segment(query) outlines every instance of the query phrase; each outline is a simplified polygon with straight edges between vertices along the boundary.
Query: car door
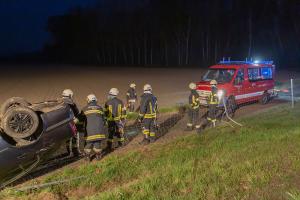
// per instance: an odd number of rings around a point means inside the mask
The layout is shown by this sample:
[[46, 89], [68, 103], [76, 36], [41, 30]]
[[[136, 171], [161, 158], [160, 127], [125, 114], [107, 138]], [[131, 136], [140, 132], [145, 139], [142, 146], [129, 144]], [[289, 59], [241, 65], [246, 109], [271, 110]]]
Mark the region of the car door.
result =
[[244, 68], [240, 68], [239, 70], [238, 68], [237, 74], [233, 83], [234, 93], [235, 95], [235, 99], [238, 104], [243, 102], [245, 95], [244, 97], [245, 93], [245, 85], [244, 87], [245, 77]]

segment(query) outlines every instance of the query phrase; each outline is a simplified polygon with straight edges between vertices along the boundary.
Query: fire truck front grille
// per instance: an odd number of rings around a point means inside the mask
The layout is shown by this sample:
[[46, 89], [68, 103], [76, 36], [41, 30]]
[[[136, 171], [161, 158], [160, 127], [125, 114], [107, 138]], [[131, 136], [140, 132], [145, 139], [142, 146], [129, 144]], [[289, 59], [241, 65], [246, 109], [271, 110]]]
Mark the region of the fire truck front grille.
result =
[[210, 91], [202, 90], [197, 90], [198, 93], [200, 97], [199, 96], [200, 104], [201, 105], [206, 106], [207, 104], [207, 99], [211, 92]]
[[209, 96], [211, 92], [209, 91], [203, 90], [199, 90], [197, 91], [200, 97], [208, 97]]

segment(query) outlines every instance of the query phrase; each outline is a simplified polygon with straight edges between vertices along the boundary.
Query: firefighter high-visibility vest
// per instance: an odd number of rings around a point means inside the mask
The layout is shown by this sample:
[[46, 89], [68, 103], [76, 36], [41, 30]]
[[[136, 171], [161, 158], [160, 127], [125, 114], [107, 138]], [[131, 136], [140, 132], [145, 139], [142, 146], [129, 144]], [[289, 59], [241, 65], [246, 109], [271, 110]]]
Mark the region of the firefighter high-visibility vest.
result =
[[212, 104], [210, 105], [215, 104], [219, 104], [217, 93], [217, 88], [213, 87], [211, 92], [209, 96], [209, 100], [208, 104]]

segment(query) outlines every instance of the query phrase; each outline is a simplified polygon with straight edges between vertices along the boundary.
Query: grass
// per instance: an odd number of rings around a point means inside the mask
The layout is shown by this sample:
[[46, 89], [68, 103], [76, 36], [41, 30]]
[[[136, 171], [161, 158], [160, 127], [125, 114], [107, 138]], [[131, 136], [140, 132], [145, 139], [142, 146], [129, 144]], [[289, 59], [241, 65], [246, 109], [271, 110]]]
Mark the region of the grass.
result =
[[[158, 113], [163, 114], [167, 113], [176, 112], [178, 111], [179, 106], [175, 106], [171, 107], [167, 107], [159, 108], [159, 109]], [[138, 113], [134, 112], [130, 113], [127, 114], [127, 119], [130, 120], [134, 120], [138, 118]]]
[[284, 199], [293, 200], [300, 199], [300, 105], [293, 110], [285, 106], [277, 107], [265, 112], [249, 117], [245, 117], [240, 120], [244, 126], [240, 128], [234, 128], [223, 126], [205, 131], [201, 136], [195, 135], [184, 136], [166, 144], [154, 144], [142, 149], [133, 150], [125, 154], [117, 154], [106, 157], [103, 161], [90, 164], [84, 164], [77, 168], [66, 167], [61, 171], [49, 175], [42, 179], [43, 184], [54, 180], [65, 179], [85, 175], [86, 179], [76, 180], [67, 184], [55, 186], [40, 190], [32, 191], [28, 193], [20, 192], [8, 188], [0, 193], [0, 198], [7, 199], [41, 199], [41, 197], [50, 196], [56, 198], [60, 198], [65, 195], [72, 199], [88, 199], [92, 200], [105, 199], [210, 199]]

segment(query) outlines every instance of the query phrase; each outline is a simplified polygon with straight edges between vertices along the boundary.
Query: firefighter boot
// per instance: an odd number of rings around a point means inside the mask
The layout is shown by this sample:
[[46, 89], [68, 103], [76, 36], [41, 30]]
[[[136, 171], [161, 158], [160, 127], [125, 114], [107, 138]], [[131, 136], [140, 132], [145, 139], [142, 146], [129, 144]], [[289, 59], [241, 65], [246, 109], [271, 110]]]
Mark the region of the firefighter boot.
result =
[[113, 150], [113, 142], [109, 141], [107, 143], [107, 153], [114, 151]]
[[102, 156], [103, 158], [101, 151], [99, 154], [98, 152], [95, 156], [95, 159], [98, 161], [102, 159]]
[[88, 162], [91, 162], [92, 158], [92, 155], [87, 153], [84, 155], [84, 160]]
[[149, 139], [145, 137], [139, 144], [142, 145], [147, 145], [151, 142], [150, 141]]
[[185, 130], [186, 131], [192, 131], [193, 129], [193, 125], [191, 124], [187, 124], [187, 126]]
[[196, 128], [195, 126], [197, 134], [199, 134], [203, 131], [203, 127], [200, 125], [196, 125]]
[[[84, 152], [84, 157], [85, 161], [86, 161], [90, 162], [92, 157], [92, 153], [91, 155], [92, 151], [93, 150], [89, 147], [85, 147]], [[90, 145], [89, 143], [88, 145]]]
[[197, 134], [201, 134], [204, 129], [204, 127], [200, 126], [202, 127], [200, 127], [196, 129], [197, 133]]
[[150, 143], [154, 143], [156, 140], [156, 138], [154, 137], [150, 137], [149, 142]]
[[117, 148], [122, 148], [124, 146], [124, 142], [120, 141], [118, 141], [118, 145]]

